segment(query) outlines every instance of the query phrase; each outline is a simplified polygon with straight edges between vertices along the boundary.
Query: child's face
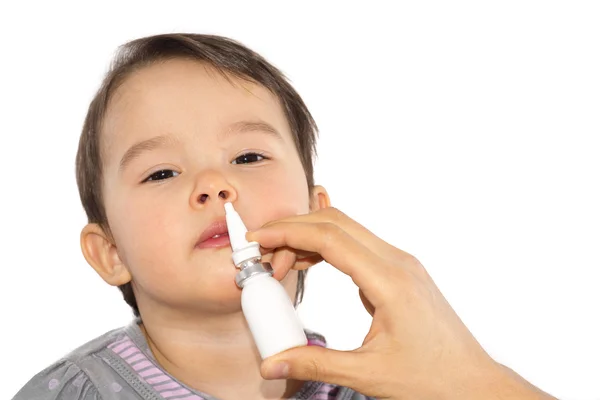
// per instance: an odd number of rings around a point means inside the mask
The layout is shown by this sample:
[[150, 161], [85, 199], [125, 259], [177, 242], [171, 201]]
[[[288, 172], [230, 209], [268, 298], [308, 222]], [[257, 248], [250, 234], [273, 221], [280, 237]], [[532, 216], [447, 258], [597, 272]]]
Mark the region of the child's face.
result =
[[[239, 308], [240, 290], [235, 286], [234, 278], [237, 271], [232, 264], [230, 247], [200, 249], [196, 245], [201, 234], [214, 222], [224, 218], [224, 197], [232, 202], [250, 230], [258, 228], [269, 220], [309, 212], [309, 194], [305, 175], [284, 113], [276, 98], [266, 88], [233, 78], [233, 83], [197, 61], [173, 60], [142, 69], [127, 79], [115, 94], [110, 105], [102, 134], [104, 203], [116, 247], [112, 257], [125, 266], [131, 275], [138, 303], [158, 303], [177, 308], [222, 311]], [[282, 281], [290, 294], [295, 292], [297, 273], [293, 271]], [[123, 158], [131, 147], [152, 139], [124, 164]], [[277, 132], [271, 132], [254, 123], [269, 124]], [[265, 159], [255, 156], [239, 157], [248, 153], [260, 153]], [[153, 180], [144, 182], [151, 175]]]

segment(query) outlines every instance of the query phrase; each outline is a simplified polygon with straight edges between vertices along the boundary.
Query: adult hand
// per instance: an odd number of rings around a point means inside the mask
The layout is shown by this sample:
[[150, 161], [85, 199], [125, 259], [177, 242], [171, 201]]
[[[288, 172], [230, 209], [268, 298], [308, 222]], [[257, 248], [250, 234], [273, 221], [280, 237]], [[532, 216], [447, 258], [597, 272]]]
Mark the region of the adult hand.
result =
[[265, 250], [286, 249], [273, 256], [274, 269], [303, 269], [322, 259], [349, 276], [358, 287], [361, 300], [373, 319], [370, 329], [361, 347], [351, 351], [339, 351], [312, 346], [291, 349], [263, 361], [261, 372], [265, 379], [285, 378], [320, 381], [349, 387], [362, 394], [383, 399], [505, 399], [553, 399], [526, 382], [512, 371], [494, 361], [483, 349], [450, 306], [420, 262], [413, 256], [387, 243], [335, 208], [326, 208], [313, 213], [274, 221], [247, 235], [248, 240], [258, 241]]

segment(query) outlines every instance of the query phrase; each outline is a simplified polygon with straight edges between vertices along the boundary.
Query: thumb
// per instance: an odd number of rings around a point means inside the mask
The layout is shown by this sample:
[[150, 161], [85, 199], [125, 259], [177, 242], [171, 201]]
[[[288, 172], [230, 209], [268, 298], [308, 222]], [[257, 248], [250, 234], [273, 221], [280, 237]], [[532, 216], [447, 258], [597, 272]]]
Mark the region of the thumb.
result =
[[348, 387], [355, 387], [364, 376], [362, 372], [363, 366], [359, 359], [361, 354], [354, 352], [333, 350], [317, 346], [304, 346], [291, 349], [263, 360], [261, 367], [261, 375], [266, 379], [294, 379], [298, 380], [323, 382]]

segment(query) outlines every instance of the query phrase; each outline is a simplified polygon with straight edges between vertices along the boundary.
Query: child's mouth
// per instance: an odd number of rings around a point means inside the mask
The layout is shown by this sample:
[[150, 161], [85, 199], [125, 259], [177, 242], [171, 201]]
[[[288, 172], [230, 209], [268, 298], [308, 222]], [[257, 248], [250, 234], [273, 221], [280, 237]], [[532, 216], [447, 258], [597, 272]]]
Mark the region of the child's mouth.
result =
[[218, 234], [211, 237], [197, 244], [197, 248], [201, 249], [210, 248], [219, 248], [221, 247], [230, 246], [230, 239], [228, 233], [221, 233], [223, 234]]
[[211, 223], [202, 233], [198, 238], [195, 247], [199, 249], [212, 248], [219, 248], [227, 246], [230, 246], [230, 240], [227, 226], [226, 222], [224, 218], [219, 218]]

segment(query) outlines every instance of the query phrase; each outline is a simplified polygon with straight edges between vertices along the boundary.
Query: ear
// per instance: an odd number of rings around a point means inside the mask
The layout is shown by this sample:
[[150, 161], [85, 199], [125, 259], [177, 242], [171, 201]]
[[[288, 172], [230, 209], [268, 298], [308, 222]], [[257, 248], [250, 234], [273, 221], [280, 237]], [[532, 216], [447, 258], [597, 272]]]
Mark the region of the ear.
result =
[[87, 224], [82, 230], [80, 238], [80, 243], [83, 255], [90, 266], [101, 276], [104, 281], [113, 286], [119, 286], [131, 281], [131, 275], [118, 254], [116, 246], [111, 239], [98, 224]]
[[329, 195], [324, 187], [320, 185], [314, 185], [311, 192], [310, 207], [310, 211], [318, 211], [316, 210], [327, 208], [331, 206]]

